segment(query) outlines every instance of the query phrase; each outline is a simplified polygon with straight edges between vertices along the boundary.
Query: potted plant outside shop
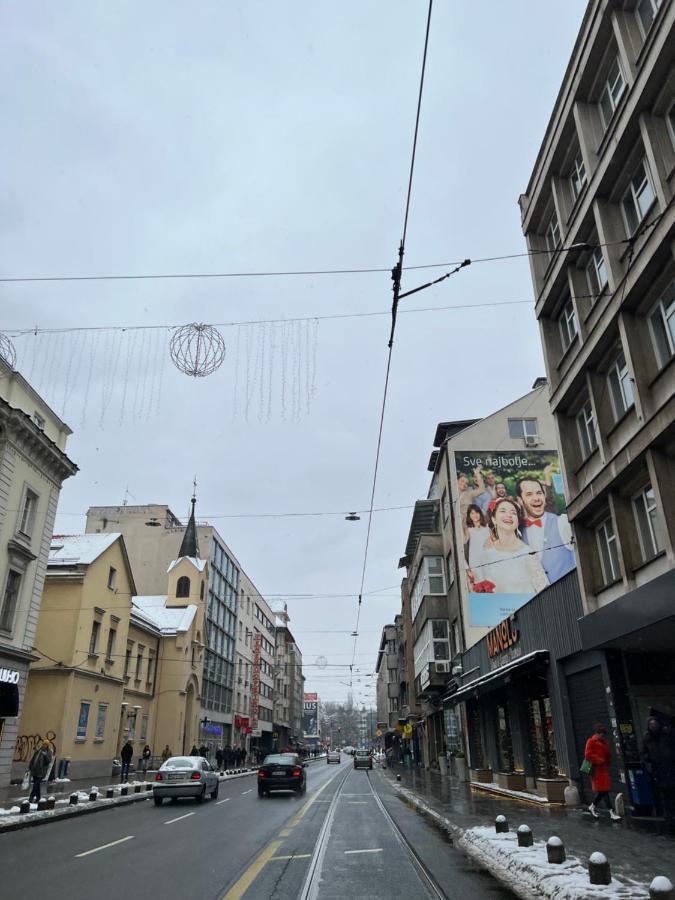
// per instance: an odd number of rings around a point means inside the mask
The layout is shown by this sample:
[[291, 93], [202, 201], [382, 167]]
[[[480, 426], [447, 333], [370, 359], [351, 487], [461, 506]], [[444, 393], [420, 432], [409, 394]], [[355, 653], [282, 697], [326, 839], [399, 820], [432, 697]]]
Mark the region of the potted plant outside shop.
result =
[[455, 773], [459, 781], [464, 782], [468, 782], [468, 771], [466, 757], [462, 750], [458, 750], [453, 754], [454, 758]]

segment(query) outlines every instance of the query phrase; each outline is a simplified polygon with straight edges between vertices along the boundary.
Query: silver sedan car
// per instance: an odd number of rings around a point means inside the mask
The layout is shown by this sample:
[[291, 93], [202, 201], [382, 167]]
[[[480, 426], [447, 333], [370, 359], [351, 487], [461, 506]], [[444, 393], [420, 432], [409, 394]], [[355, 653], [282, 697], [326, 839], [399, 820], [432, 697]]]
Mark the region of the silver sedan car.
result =
[[171, 798], [174, 803], [181, 797], [193, 797], [200, 804], [208, 793], [212, 799], [216, 799], [218, 795], [219, 783], [218, 774], [207, 760], [201, 757], [187, 756], [170, 757], [164, 762], [156, 774], [153, 789], [153, 797], [155, 805], [160, 806], [165, 798]]

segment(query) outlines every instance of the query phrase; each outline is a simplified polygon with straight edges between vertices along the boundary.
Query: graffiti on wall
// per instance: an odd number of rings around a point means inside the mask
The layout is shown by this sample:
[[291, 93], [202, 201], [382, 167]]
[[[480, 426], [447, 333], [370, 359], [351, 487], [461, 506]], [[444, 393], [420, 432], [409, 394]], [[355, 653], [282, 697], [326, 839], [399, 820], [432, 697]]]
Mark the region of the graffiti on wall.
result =
[[56, 752], [55, 740], [56, 734], [52, 730], [48, 730], [44, 736], [38, 734], [17, 736], [16, 740], [13, 760], [16, 762], [29, 762], [43, 740], [48, 740], [52, 754], [55, 756]]

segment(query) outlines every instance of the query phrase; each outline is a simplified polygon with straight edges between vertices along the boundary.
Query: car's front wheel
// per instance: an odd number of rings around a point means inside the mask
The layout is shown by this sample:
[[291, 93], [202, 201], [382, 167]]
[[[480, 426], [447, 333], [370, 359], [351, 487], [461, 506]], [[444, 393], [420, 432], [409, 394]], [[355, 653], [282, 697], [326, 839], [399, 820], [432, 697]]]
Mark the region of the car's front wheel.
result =
[[153, 799], [156, 806], [161, 806], [163, 803], [163, 798], [155, 795]]

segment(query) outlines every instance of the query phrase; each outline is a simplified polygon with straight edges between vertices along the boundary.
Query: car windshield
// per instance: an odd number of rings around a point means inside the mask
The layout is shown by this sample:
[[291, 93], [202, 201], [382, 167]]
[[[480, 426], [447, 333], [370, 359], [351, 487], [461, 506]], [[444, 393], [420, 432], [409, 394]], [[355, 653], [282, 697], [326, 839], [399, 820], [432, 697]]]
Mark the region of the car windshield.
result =
[[291, 765], [297, 763], [298, 757], [293, 754], [271, 754], [264, 758], [263, 765], [280, 764]]
[[175, 757], [166, 761], [163, 765], [164, 768], [194, 768], [196, 764], [196, 760], [188, 757]]

